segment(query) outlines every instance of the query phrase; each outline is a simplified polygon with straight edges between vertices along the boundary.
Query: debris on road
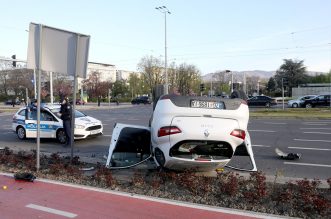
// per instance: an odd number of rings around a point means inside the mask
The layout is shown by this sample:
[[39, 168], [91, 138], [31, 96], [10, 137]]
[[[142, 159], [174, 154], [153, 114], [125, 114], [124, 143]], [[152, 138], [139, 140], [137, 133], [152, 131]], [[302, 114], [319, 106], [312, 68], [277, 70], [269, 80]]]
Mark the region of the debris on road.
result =
[[275, 151], [278, 156], [283, 159], [288, 160], [294, 160], [299, 159], [301, 158], [301, 154], [297, 153], [285, 153], [279, 149], [277, 148], [275, 148]]
[[20, 180], [32, 182], [34, 181], [35, 178], [36, 180], [36, 175], [35, 177], [32, 173], [22, 172], [18, 172], [20, 173], [15, 173], [14, 176], [15, 180]]

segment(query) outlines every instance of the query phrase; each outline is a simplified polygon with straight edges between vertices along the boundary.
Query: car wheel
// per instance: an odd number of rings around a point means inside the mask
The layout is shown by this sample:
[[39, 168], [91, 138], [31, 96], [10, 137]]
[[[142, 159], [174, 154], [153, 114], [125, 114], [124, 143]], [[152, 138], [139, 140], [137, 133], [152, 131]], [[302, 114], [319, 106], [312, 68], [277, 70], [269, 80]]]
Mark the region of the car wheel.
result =
[[59, 142], [59, 143], [64, 144], [66, 143], [66, 137], [65, 133], [63, 129], [59, 129], [57, 132], [56, 137]]
[[292, 106], [294, 108], [298, 108], [298, 104], [297, 103], [293, 103]]
[[17, 134], [18, 138], [22, 140], [26, 138], [26, 134], [25, 129], [21, 126], [17, 128]]
[[270, 103], [268, 101], [265, 105], [266, 108], [269, 108], [270, 107]]
[[306, 103], [306, 108], [312, 108], [312, 104], [308, 103], [307, 105]]

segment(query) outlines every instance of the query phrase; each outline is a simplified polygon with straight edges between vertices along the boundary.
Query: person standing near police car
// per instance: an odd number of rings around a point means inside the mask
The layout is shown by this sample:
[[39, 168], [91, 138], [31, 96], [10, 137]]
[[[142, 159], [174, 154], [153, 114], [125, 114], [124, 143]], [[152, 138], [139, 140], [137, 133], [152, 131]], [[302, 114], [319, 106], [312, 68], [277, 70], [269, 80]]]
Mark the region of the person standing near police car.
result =
[[66, 145], [70, 145], [71, 141], [71, 122], [72, 110], [72, 106], [70, 105], [68, 97], [66, 97], [62, 99], [61, 104], [60, 112], [61, 114], [61, 118], [63, 122], [63, 127], [66, 137]]

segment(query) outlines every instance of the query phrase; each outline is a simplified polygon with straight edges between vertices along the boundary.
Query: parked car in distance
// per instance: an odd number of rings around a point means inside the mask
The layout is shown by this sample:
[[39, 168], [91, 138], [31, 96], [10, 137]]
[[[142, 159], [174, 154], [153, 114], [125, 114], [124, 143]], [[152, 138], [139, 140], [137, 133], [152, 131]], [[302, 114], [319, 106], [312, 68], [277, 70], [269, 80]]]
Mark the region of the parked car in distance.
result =
[[15, 105], [20, 105], [21, 103], [21, 101], [13, 99], [14, 100], [11, 99], [6, 101], [5, 100], [5, 105], [13, 105], [13, 101]]
[[151, 104], [150, 98], [147, 96], [142, 96], [138, 97], [132, 100], [131, 103], [134, 104]]
[[317, 96], [315, 95], [305, 95], [307, 96], [302, 96], [296, 99], [290, 100], [288, 102], [288, 107], [291, 108], [296, 108], [300, 107], [303, 102], [308, 99], [311, 99]]
[[268, 108], [274, 105], [277, 105], [276, 99], [272, 98], [268, 96], [261, 95], [259, 96], [255, 96], [253, 97], [248, 99], [247, 102], [248, 106], [263, 106]]
[[319, 95], [315, 97], [314, 98], [305, 100], [301, 103], [301, 107], [308, 108], [317, 107], [330, 106], [330, 97], [331, 95]]
[[85, 103], [85, 101], [80, 99], [77, 99], [76, 101], [76, 105], [84, 105]]

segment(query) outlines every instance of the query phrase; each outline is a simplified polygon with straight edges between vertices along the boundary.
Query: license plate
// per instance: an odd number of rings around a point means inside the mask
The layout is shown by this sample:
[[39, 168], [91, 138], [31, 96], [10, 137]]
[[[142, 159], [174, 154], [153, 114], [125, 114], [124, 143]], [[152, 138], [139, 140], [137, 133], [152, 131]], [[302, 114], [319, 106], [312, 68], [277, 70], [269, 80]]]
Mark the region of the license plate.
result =
[[194, 108], [199, 108], [216, 109], [224, 109], [224, 104], [223, 102], [209, 101], [196, 100], [192, 100], [191, 103], [191, 107]]
[[91, 135], [97, 134], [101, 131], [97, 130], [94, 130], [90, 131]]

